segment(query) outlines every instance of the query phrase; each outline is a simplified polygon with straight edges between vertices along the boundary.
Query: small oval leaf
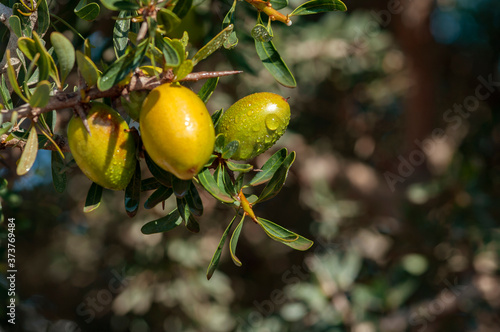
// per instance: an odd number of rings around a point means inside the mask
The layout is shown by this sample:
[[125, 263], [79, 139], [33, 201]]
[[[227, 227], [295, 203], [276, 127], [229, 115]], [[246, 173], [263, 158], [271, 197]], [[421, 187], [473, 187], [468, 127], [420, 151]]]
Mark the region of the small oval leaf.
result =
[[49, 101], [50, 98], [49, 93], [50, 95], [50, 90], [51, 84], [47, 81], [41, 81], [37, 86], [35, 90], [30, 98], [29, 103], [33, 108], [38, 107], [43, 107], [47, 105]]
[[33, 125], [30, 130], [28, 138], [24, 147], [24, 149], [20, 159], [18, 163], [16, 171], [19, 176], [25, 175], [31, 168], [35, 162], [38, 150], [38, 136], [36, 130]]
[[347, 9], [346, 5], [342, 1], [338, 0], [312, 0], [302, 4], [295, 9], [289, 16], [309, 15], [323, 12], [338, 11], [346, 11]]
[[169, 231], [180, 225], [182, 223], [182, 219], [177, 209], [172, 210], [167, 216], [149, 222], [142, 226], [141, 231], [144, 234], [151, 234], [164, 232]]

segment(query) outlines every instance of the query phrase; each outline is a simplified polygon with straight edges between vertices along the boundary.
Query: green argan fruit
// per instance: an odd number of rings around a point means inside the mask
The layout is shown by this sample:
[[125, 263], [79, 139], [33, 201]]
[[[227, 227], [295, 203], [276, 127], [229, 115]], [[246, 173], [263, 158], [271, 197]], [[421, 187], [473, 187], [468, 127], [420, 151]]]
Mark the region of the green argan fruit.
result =
[[107, 105], [101, 103], [93, 102], [87, 116], [87, 120], [91, 135], [87, 131], [81, 118], [77, 117], [73, 117], [70, 121], [68, 127], [68, 141], [71, 152], [77, 164], [84, 174], [90, 179], [101, 186], [109, 189], [118, 190], [124, 190], [130, 181], [135, 170], [136, 163], [135, 152], [135, 144], [134, 139], [130, 133], [128, 125], [118, 113]]
[[286, 100], [282, 97], [273, 93], [263, 92], [253, 94], [245, 97], [239, 100], [230, 107], [226, 111], [220, 118], [217, 128], [217, 133], [225, 136], [226, 143], [235, 140], [239, 141], [239, 148], [231, 158], [235, 160], [244, 160], [253, 158], [269, 149], [284, 133], [289, 123], [290, 117], [290, 107]]

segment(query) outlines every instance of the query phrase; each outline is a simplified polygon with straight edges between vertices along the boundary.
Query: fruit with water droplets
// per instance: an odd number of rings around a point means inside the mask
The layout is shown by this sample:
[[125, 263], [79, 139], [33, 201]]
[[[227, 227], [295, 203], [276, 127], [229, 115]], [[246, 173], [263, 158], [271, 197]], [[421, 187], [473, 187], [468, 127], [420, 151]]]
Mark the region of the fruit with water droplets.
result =
[[231, 158], [235, 160], [244, 160], [253, 158], [269, 149], [284, 133], [288, 125], [290, 118], [290, 108], [288, 102], [282, 97], [274, 93], [262, 92], [247, 96], [239, 100], [230, 107], [227, 110], [220, 118], [217, 128], [217, 133], [225, 136], [225, 141], [228, 142], [235, 140], [239, 140], [239, 148]]
[[124, 190], [132, 178], [136, 165], [135, 148], [134, 138], [129, 132], [129, 127], [122, 117], [114, 110], [105, 104], [93, 102], [87, 116], [87, 120], [91, 135], [87, 131], [81, 118], [75, 116], [70, 121], [68, 127], [68, 141], [71, 152], [77, 164], [84, 174], [90, 179], [101, 186], [109, 189], [118, 190]]
[[170, 172], [180, 179], [189, 180], [198, 173], [210, 157], [213, 151], [215, 140], [215, 133], [211, 117], [203, 101], [193, 92], [189, 89], [180, 85], [164, 84], [151, 91], [145, 100], [140, 113], [140, 130], [145, 149], [153, 161], [163, 169]]

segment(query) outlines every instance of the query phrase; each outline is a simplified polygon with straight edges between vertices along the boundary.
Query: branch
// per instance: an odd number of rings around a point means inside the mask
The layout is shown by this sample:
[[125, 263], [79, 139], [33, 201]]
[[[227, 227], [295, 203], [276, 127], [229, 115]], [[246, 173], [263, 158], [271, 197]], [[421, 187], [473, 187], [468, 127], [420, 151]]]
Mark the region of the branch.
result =
[[[82, 101], [82, 97], [92, 100], [103, 98], [115, 98], [127, 94], [131, 91], [144, 90], [151, 90], [160, 85], [165, 83], [172, 82], [173, 76], [172, 72], [167, 72], [167, 74], [159, 80], [155, 77], [149, 77], [141, 76], [137, 73], [133, 75], [129, 85], [117, 86], [105, 91], [100, 91], [95, 87], [84, 92], [84, 96], [81, 95], [84, 90], [75, 92], [62, 92], [58, 91], [55, 95], [50, 98], [48, 104], [43, 107], [31, 107], [28, 103], [11, 110], [1, 110], [4, 121], [9, 121], [13, 113], [17, 111], [19, 119], [26, 117], [33, 118], [38, 116], [43, 113], [68, 108], [73, 108]], [[218, 72], [201, 72], [191, 73], [180, 81], [196, 81], [203, 79], [232, 75], [240, 73], [242, 71], [222, 71]]]
[[[26, 140], [20, 140], [16, 138], [12, 138], [12, 139], [6, 142], [5, 141], [9, 135], [5, 134], [0, 136], [0, 150], [4, 150], [4, 149], [17, 147], [23, 150], [26, 143]], [[62, 152], [70, 152], [69, 146], [65, 138], [59, 135], [55, 135], [53, 138], [57, 145], [58, 145]], [[56, 147], [48, 140], [41, 149], [53, 151], [57, 151]]]
[[263, 12], [273, 21], [279, 21], [284, 23], [288, 26], [292, 26], [292, 22], [290, 19], [288, 15], [285, 15], [279, 12], [273, 8], [271, 3], [269, 2], [271, 1], [255, 0], [244, 0], [248, 3], [255, 7], [259, 12]]

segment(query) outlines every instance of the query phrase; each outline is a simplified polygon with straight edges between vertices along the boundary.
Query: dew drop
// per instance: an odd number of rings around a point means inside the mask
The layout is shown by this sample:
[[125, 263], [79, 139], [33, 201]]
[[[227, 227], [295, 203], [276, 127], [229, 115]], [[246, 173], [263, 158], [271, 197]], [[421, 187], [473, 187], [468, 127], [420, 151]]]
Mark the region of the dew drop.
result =
[[267, 116], [265, 120], [266, 126], [269, 130], [273, 131], [277, 129], [279, 127], [280, 121], [278, 116], [274, 115], [271, 114]]

